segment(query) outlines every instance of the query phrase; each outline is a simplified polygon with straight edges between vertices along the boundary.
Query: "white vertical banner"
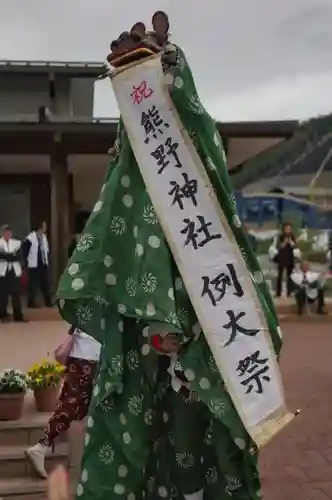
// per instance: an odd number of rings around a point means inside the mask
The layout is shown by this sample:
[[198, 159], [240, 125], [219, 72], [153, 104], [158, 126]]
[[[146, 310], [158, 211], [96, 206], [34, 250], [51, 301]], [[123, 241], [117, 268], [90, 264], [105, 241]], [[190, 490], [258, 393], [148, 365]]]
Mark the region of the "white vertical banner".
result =
[[[141, 63], [129, 66], [112, 77], [112, 84], [127, 133], [144, 181], [203, 331], [227, 388], [241, 419], [247, 430], [258, 444], [267, 440], [292, 418], [286, 411], [283, 390], [278, 366], [265, 320], [249, 272], [216, 197], [204, 167], [182, 124], [165, 86], [160, 57], [155, 57]], [[234, 223], [241, 224], [236, 215]]]

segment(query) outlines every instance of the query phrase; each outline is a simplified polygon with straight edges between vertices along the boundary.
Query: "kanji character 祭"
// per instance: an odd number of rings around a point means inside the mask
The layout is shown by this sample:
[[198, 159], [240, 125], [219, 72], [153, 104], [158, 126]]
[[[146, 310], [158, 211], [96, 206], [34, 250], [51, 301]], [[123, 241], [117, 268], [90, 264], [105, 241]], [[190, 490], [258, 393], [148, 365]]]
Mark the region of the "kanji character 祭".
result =
[[247, 387], [246, 394], [250, 394], [256, 385], [256, 393], [261, 394], [263, 393], [263, 381], [268, 382], [270, 381], [270, 377], [266, 374], [269, 370], [268, 362], [268, 358], [260, 358], [260, 350], [254, 352], [254, 353], [239, 361], [237, 371], [240, 377], [248, 376], [242, 380], [241, 384]]

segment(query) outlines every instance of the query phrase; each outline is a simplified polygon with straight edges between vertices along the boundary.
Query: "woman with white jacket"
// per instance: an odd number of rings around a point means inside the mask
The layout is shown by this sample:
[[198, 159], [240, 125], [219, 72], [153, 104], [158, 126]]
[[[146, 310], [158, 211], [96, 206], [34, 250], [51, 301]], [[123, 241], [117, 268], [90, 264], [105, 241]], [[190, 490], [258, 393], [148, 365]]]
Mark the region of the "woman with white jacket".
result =
[[100, 343], [84, 332], [71, 326], [68, 333], [73, 336], [73, 342], [71, 351], [66, 364], [66, 374], [58, 405], [54, 413], [50, 419], [45, 429], [44, 435], [37, 444], [31, 447], [25, 451], [26, 456], [33, 466], [38, 474], [42, 478], [47, 478], [47, 473], [45, 469], [45, 459], [53, 450], [56, 438], [61, 434], [68, 430], [72, 422], [76, 420], [82, 420], [87, 414], [89, 407], [93, 387], [93, 383], [97, 368], [101, 347]]

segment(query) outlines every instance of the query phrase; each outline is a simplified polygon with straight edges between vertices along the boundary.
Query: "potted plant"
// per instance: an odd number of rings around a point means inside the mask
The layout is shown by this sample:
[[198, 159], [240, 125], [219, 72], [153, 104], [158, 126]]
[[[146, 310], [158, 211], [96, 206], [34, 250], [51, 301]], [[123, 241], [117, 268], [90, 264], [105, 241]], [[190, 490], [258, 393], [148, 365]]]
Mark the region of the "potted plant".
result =
[[54, 362], [49, 360], [45, 360], [32, 366], [28, 373], [29, 381], [29, 387], [33, 390], [35, 399], [36, 408], [38, 412], [53, 412], [56, 407], [60, 385], [65, 369], [65, 367], [57, 362]]
[[28, 387], [26, 375], [18, 370], [12, 369], [5, 369], [0, 375], [0, 420], [16, 420], [20, 418], [23, 412], [24, 397]]

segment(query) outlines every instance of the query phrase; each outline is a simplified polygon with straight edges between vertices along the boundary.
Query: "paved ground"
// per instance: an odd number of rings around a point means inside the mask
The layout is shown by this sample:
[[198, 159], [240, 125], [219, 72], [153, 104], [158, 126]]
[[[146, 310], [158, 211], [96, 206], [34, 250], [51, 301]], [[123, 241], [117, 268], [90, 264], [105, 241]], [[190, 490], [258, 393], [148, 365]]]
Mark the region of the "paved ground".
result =
[[[261, 472], [263, 483], [264, 500], [332, 500], [332, 404], [331, 400], [332, 378], [331, 356], [332, 352], [332, 327], [327, 324], [294, 324], [285, 325], [284, 329], [285, 345], [281, 362], [289, 409], [301, 408], [301, 413], [291, 425], [263, 450], [261, 458]], [[0, 368], [15, 366], [24, 370], [53, 350], [65, 331], [65, 325], [57, 321], [40, 322], [30, 322], [26, 325], [0, 325]]]
[[264, 499], [269, 500], [325, 500], [332, 499], [332, 404], [331, 400], [332, 376], [331, 354], [332, 350], [332, 327], [328, 324], [290, 324], [284, 326], [285, 342], [281, 363], [283, 377], [289, 409], [301, 408], [301, 414], [282, 433], [263, 450], [261, 458], [261, 474], [263, 482]]

